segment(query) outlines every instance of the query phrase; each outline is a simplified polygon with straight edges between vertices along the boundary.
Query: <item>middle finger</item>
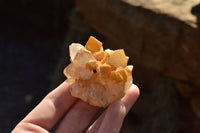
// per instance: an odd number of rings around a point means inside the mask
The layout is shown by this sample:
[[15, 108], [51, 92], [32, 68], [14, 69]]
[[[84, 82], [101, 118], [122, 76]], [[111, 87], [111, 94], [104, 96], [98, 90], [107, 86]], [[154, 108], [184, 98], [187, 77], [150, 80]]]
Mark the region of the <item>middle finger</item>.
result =
[[99, 108], [97, 107], [92, 106], [87, 103], [80, 100], [71, 108], [71, 109], [64, 118], [61, 122], [57, 129], [56, 130], [57, 133], [69, 132], [73, 132], [80, 133], [87, 129], [89, 125], [93, 118], [97, 112]]

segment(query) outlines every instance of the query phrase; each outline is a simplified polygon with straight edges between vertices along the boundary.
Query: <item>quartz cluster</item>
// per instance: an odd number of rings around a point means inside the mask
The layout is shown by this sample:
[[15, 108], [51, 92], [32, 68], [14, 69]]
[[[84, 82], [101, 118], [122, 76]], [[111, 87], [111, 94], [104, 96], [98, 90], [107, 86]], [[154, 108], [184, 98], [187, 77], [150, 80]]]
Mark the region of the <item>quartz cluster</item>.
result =
[[79, 98], [88, 103], [94, 106], [103, 107], [107, 106], [113, 102], [122, 98], [130, 87], [132, 83], [132, 72], [133, 66], [127, 64], [129, 57], [125, 55], [124, 49], [112, 50], [108, 49], [104, 50], [102, 46], [102, 42], [91, 36], [84, 47], [84, 46], [78, 43], [72, 43], [69, 47], [71, 62], [64, 70], [64, 73], [67, 78], [66, 82], [67, 81], [70, 86], [70, 91], [72, 96]]

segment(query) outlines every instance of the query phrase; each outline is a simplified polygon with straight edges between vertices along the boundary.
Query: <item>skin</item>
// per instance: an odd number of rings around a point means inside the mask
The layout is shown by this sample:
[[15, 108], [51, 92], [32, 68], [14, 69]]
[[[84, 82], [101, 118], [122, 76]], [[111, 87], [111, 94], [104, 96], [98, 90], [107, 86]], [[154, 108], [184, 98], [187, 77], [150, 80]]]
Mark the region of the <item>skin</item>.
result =
[[31, 132], [44, 133], [48, 133], [63, 116], [64, 117], [58, 126], [55, 132], [58, 133], [65, 133], [63, 132], [72, 133], [80, 133], [84, 132], [89, 133], [119, 133], [124, 119], [126, 115], [134, 103], [135, 103], [139, 96], [139, 90], [136, 85], [132, 85], [124, 97], [119, 101], [117, 101], [112, 104], [99, 116], [94, 123], [90, 123], [94, 120], [93, 119], [99, 108], [90, 105], [74, 97], [72, 97], [69, 91], [69, 86], [66, 81], [64, 82], [54, 90], [47, 95], [25, 118], [13, 129], [12, 133], [27, 133]]

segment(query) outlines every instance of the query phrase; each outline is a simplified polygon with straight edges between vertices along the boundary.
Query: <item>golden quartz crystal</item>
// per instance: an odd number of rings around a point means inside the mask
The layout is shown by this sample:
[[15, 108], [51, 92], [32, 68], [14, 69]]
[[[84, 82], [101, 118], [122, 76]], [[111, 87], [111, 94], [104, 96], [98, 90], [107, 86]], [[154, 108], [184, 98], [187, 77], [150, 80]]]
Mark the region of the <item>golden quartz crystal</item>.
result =
[[72, 96], [79, 98], [84, 101], [94, 106], [105, 107], [117, 100], [121, 99], [125, 94], [130, 87], [132, 83], [132, 75], [133, 65], [127, 65], [129, 58], [125, 53], [123, 49], [113, 50], [107, 49], [104, 51], [102, 46], [102, 42], [91, 36], [85, 46], [78, 43], [72, 43], [69, 47], [71, 60], [71, 64], [70, 64], [64, 69], [64, 73], [67, 78], [66, 82], [67, 81], [70, 86], [70, 91]]

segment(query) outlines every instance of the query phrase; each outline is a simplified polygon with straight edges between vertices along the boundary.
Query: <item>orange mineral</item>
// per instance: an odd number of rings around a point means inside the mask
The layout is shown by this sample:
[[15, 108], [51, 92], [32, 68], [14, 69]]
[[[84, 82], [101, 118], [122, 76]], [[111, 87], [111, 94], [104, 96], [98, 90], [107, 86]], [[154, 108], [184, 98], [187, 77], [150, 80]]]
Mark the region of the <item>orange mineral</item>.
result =
[[125, 94], [130, 87], [133, 81], [132, 76], [133, 65], [127, 65], [129, 57], [125, 55], [124, 49], [114, 50], [106, 49], [104, 52], [102, 42], [91, 36], [85, 46], [78, 43], [73, 43], [69, 46], [71, 62], [64, 70], [64, 73], [67, 78], [66, 82], [67, 81], [70, 87], [70, 91], [72, 96], [79, 98], [84, 101], [89, 103], [91, 105], [101, 107], [105, 107], [117, 100], [121, 99]]

